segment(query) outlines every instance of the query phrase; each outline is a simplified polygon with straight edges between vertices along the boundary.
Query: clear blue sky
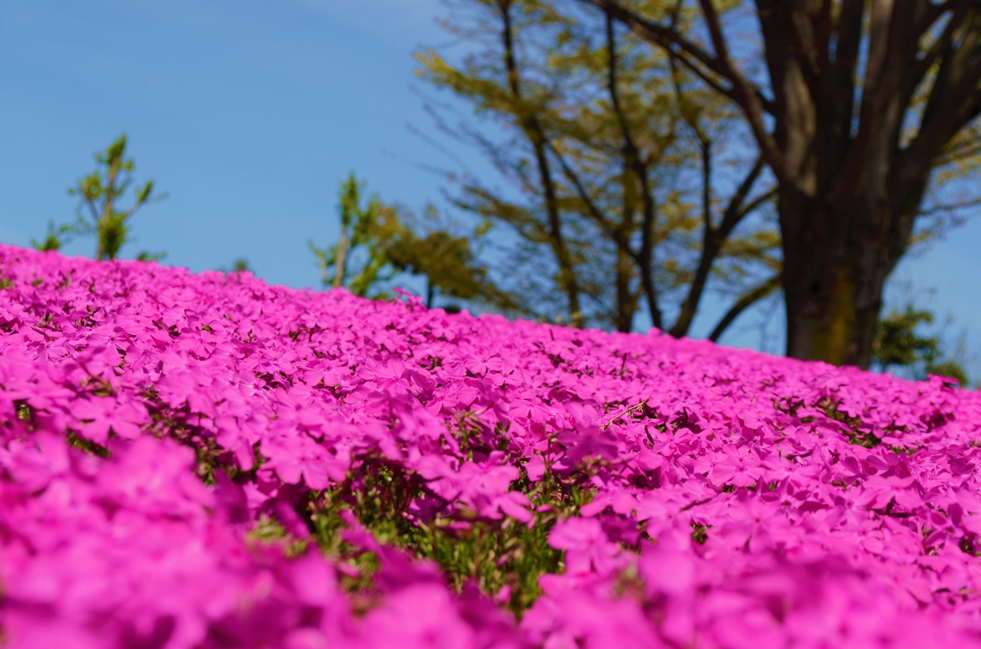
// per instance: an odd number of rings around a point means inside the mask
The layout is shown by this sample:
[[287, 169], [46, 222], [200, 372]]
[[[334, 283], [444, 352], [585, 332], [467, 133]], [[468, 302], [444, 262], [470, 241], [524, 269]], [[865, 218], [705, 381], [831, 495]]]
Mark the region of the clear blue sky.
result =
[[[48, 221], [71, 221], [76, 203], [65, 191], [76, 179], [94, 168], [93, 154], [125, 131], [137, 166], [136, 180], [152, 178], [170, 197], [135, 216], [132, 232], [139, 241], [124, 248], [123, 256], [133, 256], [142, 249], [167, 251], [166, 263], [198, 270], [227, 267], [243, 256], [266, 282], [306, 288], [318, 284], [318, 272], [306, 240], [324, 245], [337, 240], [336, 193], [338, 183], [352, 169], [386, 200], [417, 208], [438, 199], [443, 180], [422, 166], [453, 167], [446, 155], [409, 131], [408, 125], [436, 134], [415, 87], [413, 50], [450, 41], [433, 21], [443, 10], [438, 0], [87, 0], [34, 0], [4, 3], [0, 13], [0, 242], [25, 246], [44, 235]], [[969, 327], [972, 349], [981, 349], [981, 220], [975, 219], [901, 265], [897, 275], [920, 289], [937, 289], [930, 307], [956, 318], [955, 327]], [[760, 347], [752, 315], [745, 315], [723, 341], [738, 346]], [[710, 303], [696, 322], [694, 335], [706, 335], [723, 306]], [[82, 238], [65, 249], [68, 254], [91, 255], [95, 242]], [[487, 168], [473, 151], [455, 150], [477, 172]], [[768, 350], [780, 352], [782, 344], [773, 337]]]

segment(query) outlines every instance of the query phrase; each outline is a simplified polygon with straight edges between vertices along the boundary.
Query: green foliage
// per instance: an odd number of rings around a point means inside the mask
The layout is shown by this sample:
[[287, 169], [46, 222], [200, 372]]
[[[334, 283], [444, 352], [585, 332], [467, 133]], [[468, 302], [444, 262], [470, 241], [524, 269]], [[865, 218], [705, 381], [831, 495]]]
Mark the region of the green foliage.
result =
[[[319, 249], [310, 241], [310, 248], [318, 258], [323, 286], [346, 287], [357, 296], [368, 297], [368, 292], [379, 279], [390, 279], [392, 274], [378, 276], [388, 264], [385, 248], [393, 237], [397, 236], [401, 226], [398, 222], [392, 209], [382, 204], [376, 196], [372, 196], [365, 207], [361, 207], [361, 195], [365, 186], [352, 174], [340, 186], [340, 208], [339, 213], [341, 225], [339, 242], [327, 249]], [[368, 258], [355, 277], [350, 278], [350, 255], [360, 249], [367, 252]]]
[[142, 251], [137, 255], [136, 260], [145, 262], [152, 261], [159, 261], [166, 257], [166, 253], [164, 252], [151, 253], [147, 251]]
[[924, 358], [935, 356], [938, 350], [938, 337], [922, 337], [915, 331], [921, 323], [931, 324], [935, 318], [930, 311], [918, 310], [908, 304], [903, 312], [892, 310], [887, 317], [880, 319], [877, 328], [874, 345], [874, 360], [884, 367], [893, 365], [910, 366]]
[[218, 268], [219, 272], [230, 273], [249, 272], [254, 274], [255, 272], [251, 267], [247, 259], [240, 257], [234, 260], [231, 267], [223, 266]]
[[970, 384], [967, 375], [961, 364], [950, 358], [945, 358], [939, 334], [927, 335], [922, 333], [921, 326], [932, 324], [935, 316], [930, 311], [917, 309], [911, 304], [907, 304], [902, 312], [892, 308], [887, 316], [880, 319], [877, 325], [873, 346], [873, 364], [883, 370], [891, 368], [903, 368], [916, 379], [923, 380], [930, 374], [938, 375], [958, 380], [958, 386], [965, 387]]
[[933, 362], [926, 365], [925, 372], [929, 374], [937, 375], [958, 380], [958, 386], [967, 387], [969, 384], [968, 376], [962, 366], [958, 363], [952, 360]]
[[[838, 408], [840, 402], [827, 397], [816, 405], [823, 410], [828, 417], [846, 425], [848, 432], [849, 443], [871, 449], [880, 445], [882, 440], [877, 436], [867, 429], [863, 429], [861, 418], [849, 415]], [[800, 420], [806, 423], [814, 420], [814, 417], [805, 417]]]
[[264, 514], [247, 534], [245, 539], [249, 542], [270, 545], [280, 545], [283, 549], [285, 556], [294, 557], [303, 553], [307, 547], [307, 542], [301, 539], [295, 539], [288, 533], [282, 525]]
[[53, 221], [48, 221], [48, 231], [43, 241], [31, 240], [31, 245], [38, 250], [43, 251], [60, 250], [60, 248], [71, 240], [71, 235], [74, 231], [74, 227], [69, 224], [64, 224], [56, 227]]
[[[153, 196], [154, 180], [134, 187], [134, 195], [131, 205], [123, 210], [119, 203], [129, 188], [134, 186], [133, 173], [135, 166], [132, 159], [125, 156], [127, 141], [124, 133], [103, 152], [96, 154], [97, 167], [68, 190], [70, 195], [79, 197], [76, 222], [57, 226], [49, 221], [47, 237], [41, 242], [32, 240], [32, 245], [39, 250], [57, 250], [71, 239], [72, 235], [95, 235], [97, 240], [95, 260], [116, 259], [121, 249], [129, 240], [129, 220], [143, 205], [164, 199], [165, 195]], [[165, 253], [141, 252], [138, 260], [157, 260], [163, 258]]]
[[494, 596], [507, 586], [509, 594], [508, 607], [518, 615], [531, 606], [541, 593], [538, 579], [542, 574], [562, 572], [564, 566], [562, 553], [548, 545], [548, 534], [559, 519], [577, 513], [590, 497], [584, 485], [567, 484], [547, 473], [541, 482], [533, 484], [521, 479], [516, 486], [526, 493], [538, 512], [530, 525], [505, 517], [499, 520], [482, 519], [471, 513], [449, 515], [438, 513], [428, 520], [405, 516], [412, 500], [424, 496], [424, 480], [381, 458], [364, 458], [358, 469], [359, 479], [349, 479], [327, 491], [312, 493], [304, 513], [309, 519], [315, 540], [324, 553], [347, 563], [358, 572], [347, 584], [352, 593], [370, 587], [372, 573], [379, 568], [375, 556], [352, 547], [342, 540], [340, 532], [345, 528], [342, 512], [348, 511], [382, 544], [402, 548], [419, 558], [429, 559], [437, 563], [453, 588], [459, 591], [469, 580], [474, 580], [484, 593]]
[[78, 437], [74, 432], [68, 431], [66, 437], [69, 446], [79, 449], [87, 453], [98, 456], [103, 458], [107, 458], [111, 456], [109, 449], [87, 439]]
[[491, 304], [505, 310], [515, 308], [517, 303], [487, 280], [487, 269], [477, 265], [471, 243], [486, 234], [487, 226], [480, 226], [469, 236], [456, 236], [439, 222], [435, 209], [430, 207], [425, 214], [435, 227], [420, 236], [410, 225], [411, 214], [394, 206], [386, 205], [374, 194], [363, 204], [364, 183], [351, 174], [340, 186], [339, 214], [341, 229], [338, 243], [323, 250], [308, 243], [318, 260], [323, 287], [344, 287], [357, 296], [383, 299], [389, 297], [381, 286], [403, 272], [424, 276], [427, 280], [428, 292], [427, 306], [431, 306], [437, 291], [445, 296]]
[[[438, 511], [417, 511], [414, 505], [433, 501], [425, 479], [402, 464], [371, 452], [355, 458], [346, 479], [323, 490], [310, 490], [301, 495], [294, 509], [312, 533], [308, 541], [292, 535], [274, 519], [263, 516], [247, 535], [251, 542], [279, 545], [288, 556], [298, 555], [314, 545], [340, 567], [340, 583], [351, 595], [356, 608], [370, 608], [374, 595], [373, 578], [379, 567], [379, 558], [369, 549], [357, 547], [344, 540], [342, 532], [350, 527], [352, 519], [365, 528], [381, 545], [402, 549], [415, 558], [431, 560], [438, 564], [449, 585], [459, 592], [467, 582], [474, 582], [488, 596], [506, 595], [506, 604], [519, 618], [542, 593], [538, 577], [548, 573], [560, 573], [565, 569], [564, 553], [549, 546], [548, 535], [558, 520], [577, 515], [593, 496], [591, 477], [603, 461], [593, 457], [584, 460], [581, 471], [559, 475], [547, 469], [539, 481], [531, 481], [524, 470], [510, 488], [528, 496], [533, 520], [526, 524], [505, 515], [497, 519], [480, 516], [458, 504], [444, 503]], [[493, 450], [507, 449], [509, 443], [504, 426], [491, 430], [481, 426], [470, 413], [460, 413], [450, 430], [470, 461], [475, 453], [485, 457]], [[202, 451], [196, 448], [199, 464], [198, 475], [212, 484], [214, 472], [223, 471], [235, 482], [255, 478], [254, 471], [243, 475], [234, 469], [221, 465], [217, 449]], [[256, 464], [264, 462], [256, 447]], [[180, 441], [196, 446], [197, 442], [184, 438]]]
[[252, 272], [248, 262], [245, 258], [237, 258], [234, 262], [232, 272]]

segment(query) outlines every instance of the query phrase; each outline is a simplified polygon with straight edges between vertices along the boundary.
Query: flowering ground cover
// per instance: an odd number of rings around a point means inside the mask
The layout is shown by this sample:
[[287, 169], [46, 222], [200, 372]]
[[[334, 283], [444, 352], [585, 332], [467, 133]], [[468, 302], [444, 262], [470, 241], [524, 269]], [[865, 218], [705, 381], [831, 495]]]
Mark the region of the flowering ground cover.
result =
[[921, 383], [662, 336], [611, 334], [424, 309], [416, 298], [390, 303], [362, 300], [340, 290], [322, 294], [269, 286], [245, 273], [201, 273], [136, 262], [95, 262], [0, 245], [0, 646], [21, 648], [362, 647], [981, 647], [981, 492], [978, 480], [981, 396], [934, 379]]

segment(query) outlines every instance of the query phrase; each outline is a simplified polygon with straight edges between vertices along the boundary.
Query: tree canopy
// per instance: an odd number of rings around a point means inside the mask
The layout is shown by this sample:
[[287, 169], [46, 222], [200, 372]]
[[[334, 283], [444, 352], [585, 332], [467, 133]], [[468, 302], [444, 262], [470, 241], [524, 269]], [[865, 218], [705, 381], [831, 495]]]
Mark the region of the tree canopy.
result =
[[590, 15], [571, 6], [534, 0], [472, 0], [456, 4], [462, 11], [442, 23], [454, 35], [467, 40], [474, 48], [462, 61], [453, 61], [434, 49], [418, 53], [422, 77], [473, 105], [477, 119], [450, 123], [447, 115], [436, 112], [439, 126], [450, 135], [479, 149], [511, 187], [498, 189], [486, 178], [450, 173], [456, 181], [454, 204], [468, 213], [506, 226], [513, 242], [507, 250], [510, 288], [536, 307], [537, 315], [574, 324], [632, 331], [637, 312], [644, 307], [653, 325], [677, 336], [687, 335], [709, 283], [733, 305], [712, 332], [715, 339], [744, 309], [779, 286], [780, 257], [770, 202], [774, 194], [758, 154], [737, 154], [738, 117], [725, 101], [694, 86], [690, 72], [672, 64], [670, 57], [650, 48], [609, 17]]

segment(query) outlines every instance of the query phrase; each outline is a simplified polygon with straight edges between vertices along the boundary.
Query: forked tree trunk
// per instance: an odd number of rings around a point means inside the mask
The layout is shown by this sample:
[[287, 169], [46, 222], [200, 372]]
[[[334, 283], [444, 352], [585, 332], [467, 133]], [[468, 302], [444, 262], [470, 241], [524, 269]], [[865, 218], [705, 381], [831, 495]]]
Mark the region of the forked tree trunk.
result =
[[708, 50], [667, 25], [654, 22], [611, 0], [580, 0], [607, 12], [641, 37], [661, 47], [742, 109], [765, 161], [778, 180], [779, 211], [784, 259], [783, 283], [787, 317], [787, 355], [797, 358], [868, 367], [885, 281], [911, 243], [913, 225], [934, 167], [946, 144], [981, 114], [981, 7], [973, 0], [949, 0], [940, 4], [923, 0], [857, 0], [825, 1], [755, 0], [769, 83], [760, 87], [743, 74], [731, 56], [716, 4], [711, 0], [697, 0], [712, 46]]

